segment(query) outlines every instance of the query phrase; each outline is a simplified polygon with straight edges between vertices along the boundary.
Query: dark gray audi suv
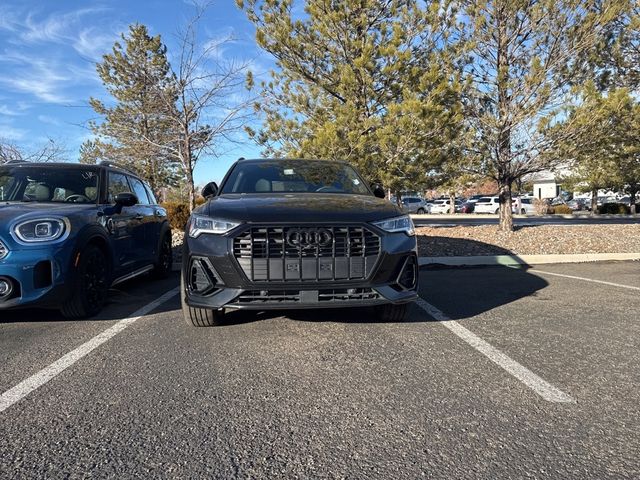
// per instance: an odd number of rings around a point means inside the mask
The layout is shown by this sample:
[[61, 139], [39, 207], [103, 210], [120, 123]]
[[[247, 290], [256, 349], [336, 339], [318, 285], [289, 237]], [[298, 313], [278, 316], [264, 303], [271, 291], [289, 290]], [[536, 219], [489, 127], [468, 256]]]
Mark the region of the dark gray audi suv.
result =
[[414, 226], [411, 219], [394, 204], [384, 199], [384, 192], [378, 184], [370, 187], [348, 163], [318, 160], [270, 159], [251, 160], [240, 159], [229, 170], [219, 187], [214, 183], [208, 184], [202, 192], [208, 201], [193, 212], [186, 227], [181, 288], [181, 297], [185, 320], [195, 326], [213, 326], [220, 322], [225, 309], [250, 309], [254, 310], [353, 307], [374, 307], [382, 321], [402, 321], [409, 303], [417, 298], [418, 262]]

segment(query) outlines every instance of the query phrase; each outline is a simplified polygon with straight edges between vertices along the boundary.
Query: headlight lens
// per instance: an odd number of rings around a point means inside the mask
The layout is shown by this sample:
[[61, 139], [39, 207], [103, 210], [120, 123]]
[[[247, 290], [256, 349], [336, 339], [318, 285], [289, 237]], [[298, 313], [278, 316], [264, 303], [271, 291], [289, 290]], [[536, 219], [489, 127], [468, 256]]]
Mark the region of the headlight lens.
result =
[[380, 221], [373, 222], [373, 226], [374, 225], [381, 229], [392, 233], [403, 232], [410, 236], [415, 236], [415, 228], [412, 220], [409, 216], [405, 215], [405, 216], [396, 217]]
[[14, 233], [19, 240], [26, 243], [35, 243], [50, 242], [58, 240], [69, 231], [69, 221], [65, 218], [40, 218], [25, 221], [18, 223], [14, 226]]
[[219, 234], [223, 234], [240, 225], [240, 223], [192, 214], [189, 225], [188, 233], [191, 238], [197, 238], [201, 233]]

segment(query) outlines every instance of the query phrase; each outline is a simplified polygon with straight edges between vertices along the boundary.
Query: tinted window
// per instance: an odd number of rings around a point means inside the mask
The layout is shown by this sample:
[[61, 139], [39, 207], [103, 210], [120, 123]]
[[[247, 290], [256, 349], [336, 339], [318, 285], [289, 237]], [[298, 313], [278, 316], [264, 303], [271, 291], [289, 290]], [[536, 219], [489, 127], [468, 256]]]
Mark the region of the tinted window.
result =
[[109, 172], [109, 177], [108, 192], [109, 196], [108, 201], [110, 203], [114, 203], [114, 199], [117, 194], [125, 192], [130, 192], [131, 189], [127, 181], [127, 177], [123, 174], [115, 172]]
[[483, 197], [479, 199], [477, 203], [487, 203], [491, 201], [492, 200], [488, 197]]
[[269, 161], [241, 162], [236, 165], [222, 187], [222, 194], [237, 193], [284, 193], [288, 192], [307, 193], [370, 194], [369, 190], [353, 168], [345, 164], [322, 161], [289, 160], [287, 161]]
[[146, 190], [144, 186], [141, 181], [133, 177], [129, 177], [129, 181], [133, 189], [133, 193], [137, 196], [138, 200], [138, 204], [145, 205], [149, 205], [149, 200], [147, 196]]

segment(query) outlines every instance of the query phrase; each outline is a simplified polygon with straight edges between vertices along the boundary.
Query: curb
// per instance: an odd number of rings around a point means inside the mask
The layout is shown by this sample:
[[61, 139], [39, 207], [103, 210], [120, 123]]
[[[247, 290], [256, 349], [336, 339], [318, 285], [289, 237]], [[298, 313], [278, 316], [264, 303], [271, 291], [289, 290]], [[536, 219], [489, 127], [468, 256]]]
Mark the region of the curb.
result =
[[433, 265], [461, 266], [522, 265], [557, 264], [558, 263], [578, 263], [608, 261], [619, 261], [640, 260], [640, 253], [607, 253], [603, 254], [561, 254], [539, 255], [529, 255], [465, 256], [435, 257], [419, 257], [419, 266]]

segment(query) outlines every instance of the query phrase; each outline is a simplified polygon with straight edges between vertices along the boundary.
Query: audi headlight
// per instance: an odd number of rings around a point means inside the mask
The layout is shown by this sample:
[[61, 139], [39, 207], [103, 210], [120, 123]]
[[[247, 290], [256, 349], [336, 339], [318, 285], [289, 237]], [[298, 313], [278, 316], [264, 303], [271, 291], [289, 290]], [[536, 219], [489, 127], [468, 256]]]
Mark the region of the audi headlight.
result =
[[30, 244], [35, 243], [54, 242], [66, 238], [70, 230], [70, 224], [67, 218], [37, 218], [20, 222], [14, 225], [13, 232], [20, 242]]
[[229, 220], [217, 219], [193, 214], [190, 220], [188, 232], [189, 236], [196, 239], [201, 233], [219, 234], [223, 234], [240, 225], [240, 223], [228, 221]]
[[380, 221], [372, 222], [372, 224], [385, 231], [392, 233], [404, 232], [409, 236], [415, 236], [415, 228], [412, 220], [409, 216], [405, 215], [404, 216], [396, 217]]

